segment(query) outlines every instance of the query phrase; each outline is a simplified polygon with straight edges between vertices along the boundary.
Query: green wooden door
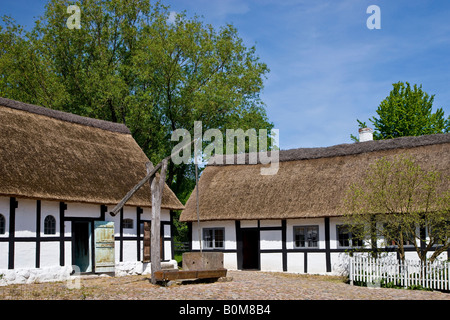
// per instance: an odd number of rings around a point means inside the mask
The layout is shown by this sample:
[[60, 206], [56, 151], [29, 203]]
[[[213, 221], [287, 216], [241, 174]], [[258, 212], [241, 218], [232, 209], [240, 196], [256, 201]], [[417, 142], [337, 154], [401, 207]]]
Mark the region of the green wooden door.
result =
[[114, 222], [102, 221], [94, 221], [95, 259], [95, 273], [114, 272], [115, 263], [114, 246], [115, 242], [114, 235]]

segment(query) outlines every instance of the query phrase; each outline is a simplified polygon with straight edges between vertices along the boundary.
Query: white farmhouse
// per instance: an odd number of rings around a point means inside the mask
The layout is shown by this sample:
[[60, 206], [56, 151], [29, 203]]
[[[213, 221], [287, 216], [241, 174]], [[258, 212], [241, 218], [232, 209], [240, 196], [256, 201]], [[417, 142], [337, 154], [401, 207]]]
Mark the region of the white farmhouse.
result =
[[[382, 157], [390, 159], [399, 154], [407, 154], [415, 157], [422, 167], [442, 171], [446, 176], [450, 175], [450, 134], [439, 134], [416, 137], [404, 137], [390, 140], [372, 141], [370, 132], [361, 132], [369, 137], [362, 137], [361, 142], [321, 148], [304, 148], [279, 151], [279, 171], [273, 175], [260, 175], [261, 164], [215, 164], [206, 166], [199, 181], [198, 217], [197, 212], [196, 190], [192, 194], [179, 220], [188, 222], [190, 227], [191, 245], [193, 251], [219, 251], [224, 253], [224, 268], [239, 270], [250, 269], [299, 273], [336, 274], [345, 270], [346, 252], [362, 244], [347, 232], [342, 219], [342, 203], [349, 186], [359, 178], [370, 164]], [[417, 257], [414, 246], [406, 246], [406, 259]], [[442, 253], [444, 259], [450, 257], [449, 251]]]
[[[149, 260], [151, 211], [150, 187], [143, 187], [131, 198], [117, 215], [111, 216], [109, 212], [125, 195], [135, 185], [147, 174], [145, 164], [149, 160], [133, 138], [125, 125], [92, 119], [6, 99], [0, 99], [0, 284], [67, 279], [77, 266], [81, 272], [90, 273], [113, 272], [117, 275], [145, 273], [150, 272]], [[172, 210], [184, 209], [182, 205], [170, 189], [165, 185], [161, 209], [161, 258], [164, 264], [176, 266], [176, 262], [173, 258], [172, 223]]]

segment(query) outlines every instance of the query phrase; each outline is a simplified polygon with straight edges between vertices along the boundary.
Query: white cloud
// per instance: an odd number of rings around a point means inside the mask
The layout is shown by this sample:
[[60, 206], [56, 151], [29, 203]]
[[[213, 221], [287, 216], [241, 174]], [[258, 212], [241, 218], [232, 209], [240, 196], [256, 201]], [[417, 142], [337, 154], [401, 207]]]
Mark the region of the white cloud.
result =
[[175, 23], [176, 18], [177, 16], [177, 12], [173, 11], [170, 11], [170, 13], [168, 19], [167, 18], [168, 23], [172, 24]]

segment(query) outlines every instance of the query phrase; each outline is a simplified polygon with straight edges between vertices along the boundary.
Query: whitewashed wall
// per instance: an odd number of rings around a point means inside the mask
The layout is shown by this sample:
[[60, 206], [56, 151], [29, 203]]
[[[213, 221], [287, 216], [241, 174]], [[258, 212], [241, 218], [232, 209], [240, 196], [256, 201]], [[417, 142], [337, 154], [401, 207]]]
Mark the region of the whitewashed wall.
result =
[[[286, 271], [294, 273], [304, 273], [306, 268], [308, 274], [325, 274], [329, 273], [339, 275], [347, 273], [348, 253], [345, 252], [351, 248], [340, 247], [337, 236], [337, 226], [344, 224], [343, 219], [332, 217], [329, 220], [329, 251], [327, 251], [325, 230], [325, 218], [286, 219], [286, 241], [284, 250], [282, 239], [283, 233], [281, 229], [282, 224], [282, 220], [243, 220], [239, 222], [241, 228], [259, 228], [259, 235], [260, 239], [259, 248], [260, 269], [264, 271], [283, 271], [283, 251], [286, 256]], [[225, 228], [225, 235], [224, 263], [226, 269], [235, 270], [238, 268], [238, 258], [236, 234], [236, 224], [234, 220], [232, 221], [206, 221], [200, 222], [200, 236], [203, 236], [203, 228]], [[303, 248], [295, 248], [294, 243], [294, 233], [293, 231], [295, 226], [318, 226], [319, 232], [318, 247], [313, 249]], [[192, 222], [192, 250], [200, 250], [197, 222]], [[405, 253], [407, 259], [418, 259], [417, 255], [415, 251], [410, 251]], [[327, 252], [329, 253], [331, 272], [327, 272]], [[448, 259], [447, 252], [441, 254], [440, 259]], [[377, 243], [381, 248], [384, 243], [383, 239], [378, 239]], [[396, 257], [396, 252], [390, 252], [385, 255]]]
[[[5, 233], [0, 235], [0, 274], [4, 275], [0, 280], [0, 285], [12, 283], [24, 283], [36, 281], [47, 281], [68, 279], [72, 270], [72, 241], [64, 240], [64, 267], [60, 266], [60, 202], [54, 201], [41, 201], [40, 237], [39, 262], [39, 268], [36, 268], [36, 260], [37, 246], [36, 242], [37, 230], [37, 200], [16, 198], [18, 205], [15, 211], [14, 256], [14, 269], [8, 269], [9, 249], [10, 197], [0, 197], [0, 213], [5, 217]], [[137, 224], [137, 208], [125, 206], [123, 212], [123, 219], [129, 218], [133, 220], [133, 229], [123, 228], [122, 240], [123, 246], [122, 262], [119, 260], [120, 254], [119, 240], [115, 240], [116, 275], [143, 273], [150, 272], [150, 264], [140, 262], [143, 256], [143, 231]], [[101, 215], [100, 205], [76, 203], [67, 203], [67, 208], [64, 213], [64, 219], [79, 218], [94, 218], [98, 219]], [[163, 227], [164, 243], [163, 247], [165, 262], [163, 264], [177, 267], [176, 261], [172, 257], [170, 234], [171, 236], [171, 225], [168, 224]], [[44, 234], [44, 219], [50, 214], [56, 219], [56, 234], [52, 235]], [[113, 217], [106, 211], [105, 220], [114, 222], [115, 230], [115, 237], [120, 238], [120, 213]], [[71, 239], [72, 235], [72, 221], [64, 221], [64, 237]], [[161, 209], [161, 223], [170, 223], [170, 209]], [[151, 208], [143, 208], [143, 212], [140, 216], [140, 220], [151, 220]], [[138, 259], [136, 238], [139, 232], [141, 236], [140, 247], [140, 259]]]
[[[224, 268], [232, 270], [237, 270], [237, 256], [235, 252], [226, 252], [226, 250], [236, 250], [236, 230], [234, 221], [210, 221], [206, 222], [200, 222], [200, 226], [199, 228], [197, 222], [192, 222], [192, 250], [200, 250], [199, 236], [198, 231], [200, 227], [200, 237], [202, 237], [203, 232], [203, 228], [225, 228], [225, 241], [224, 264]], [[204, 246], [202, 243], [202, 249]]]

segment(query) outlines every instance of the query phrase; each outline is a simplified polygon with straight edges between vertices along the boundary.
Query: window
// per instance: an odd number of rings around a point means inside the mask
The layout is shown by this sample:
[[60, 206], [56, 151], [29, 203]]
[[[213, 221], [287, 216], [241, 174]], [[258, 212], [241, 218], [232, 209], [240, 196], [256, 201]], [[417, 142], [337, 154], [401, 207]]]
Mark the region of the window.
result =
[[203, 229], [203, 238], [204, 248], [209, 249], [223, 249], [224, 247], [224, 228], [207, 228]]
[[344, 225], [337, 225], [337, 231], [338, 243], [339, 247], [362, 247], [363, 245], [363, 240], [358, 237], [350, 232], [348, 227]]
[[123, 219], [123, 228], [128, 229], [132, 229], [133, 227], [133, 219]]
[[6, 228], [6, 222], [4, 217], [1, 213], [0, 216], [0, 234], [5, 234]]
[[318, 234], [319, 230], [318, 226], [295, 226], [294, 229], [294, 247], [297, 248], [314, 247], [318, 247]]
[[[407, 232], [401, 232], [401, 229], [395, 228], [394, 230], [389, 224], [385, 223], [382, 228], [386, 229], [386, 245], [389, 246], [395, 246], [399, 243], [400, 233], [404, 234], [403, 235], [403, 246], [413, 246], [414, 244], [414, 235]], [[394, 235], [396, 236], [393, 238], [389, 236]]]
[[44, 220], [44, 234], [56, 234], [56, 222], [55, 218], [51, 215], [48, 215]]

